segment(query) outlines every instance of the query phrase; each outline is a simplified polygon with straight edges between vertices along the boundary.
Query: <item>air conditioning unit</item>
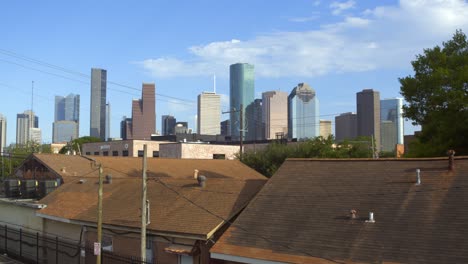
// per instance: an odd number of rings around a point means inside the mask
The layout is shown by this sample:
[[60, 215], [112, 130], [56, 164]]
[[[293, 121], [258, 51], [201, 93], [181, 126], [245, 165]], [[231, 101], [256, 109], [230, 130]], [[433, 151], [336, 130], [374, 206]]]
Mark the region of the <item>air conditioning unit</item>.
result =
[[56, 180], [47, 180], [43, 181], [40, 181], [39, 183], [38, 194], [38, 198], [40, 198], [44, 197], [56, 189], [58, 184]]
[[16, 198], [20, 197], [21, 193], [20, 186], [21, 188], [21, 181], [18, 179], [8, 179], [4, 181], [4, 186], [5, 194], [7, 198]]
[[21, 188], [20, 186], [21, 194], [21, 198], [25, 199], [36, 198], [37, 194], [38, 182], [35, 180], [27, 179], [29, 180], [21, 180]]

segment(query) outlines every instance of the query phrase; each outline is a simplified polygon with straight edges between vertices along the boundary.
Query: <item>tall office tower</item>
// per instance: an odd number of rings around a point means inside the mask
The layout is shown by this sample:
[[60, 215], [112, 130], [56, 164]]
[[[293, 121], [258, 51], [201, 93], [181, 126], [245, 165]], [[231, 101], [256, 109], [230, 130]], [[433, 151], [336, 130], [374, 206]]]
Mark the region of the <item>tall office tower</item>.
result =
[[362, 91], [357, 93], [356, 100], [357, 98], [357, 136], [364, 136], [373, 137], [375, 142], [375, 148], [377, 151], [381, 151], [380, 144], [380, 93], [371, 89], [365, 89]]
[[7, 120], [5, 116], [1, 114], [0, 115], [0, 156], [3, 156], [4, 148], [6, 148], [7, 124]]
[[197, 123], [197, 133], [205, 135], [219, 135], [221, 131], [220, 127], [221, 113], [221, 96], [213, 92], [204, 92], [198, 96], [198, 100]]
[[262, 94], [263, 112], [262, 122], [264, 126], [264, 137], [267, 139], [276, 139], [280, 135], [287, 136], [288, 130], [288, 95], [286, 92], [278, 91], [269, 91]]
[[99, 138], [103, 141], [107, 140], [106, 139], [106, 109], [107, 75], [107, 71], [102, 69], [92, 68], [91, 71], [91, 88], [90, 111], [90, 136]]
[[79, 112], [80, 96], [78, 95], [70, 94], [66, 97], [60, 96], [55, 96], [55, 119], [53, 125], [53, 136], [52, 138], [54, 143], [61, 142], [66, 142], [79, 137]]
[[255, 99], [253, 104], [251, 104], [252, 108], [253, 108], [252, 111], [249, 111], [250, 105], [247, 109], [248, 112], [252, 112], [253, 114], [251, 118], [250, 118], [252, 121], [250, 127], [251, 132], [253, 135], [253, 140], [262, 140], [266, 137], [264, 137], [265, 133], [264, 126], [262, 122], [263, 111], [262, 100], [263, 99]]
[[230, 126], [230, 121], [228, 118], [227, 120], [223, 121], [220, 123], [221, 127], [221, 135], [224, 136], [230, 136], [231, 129]]
[[155, 100], [155, 83], [143, 83], [142, 88], [142, 99], [132, 100], [132, 129], [133, 139], [144, 139], [151, 140], [151, 134], [155, 133], [156, 128], [155, 121], [156, 123]]
[[254, 65], [246, 63], [238, 63], [230, 65], [230, 112], [231, 136], [233, 140], [240, 140], [240, 108], [242, 104], [243, 120], [243, 138], [247, 140], [251, 140], [255, 138], [254, 129], [253, 111], [254, 95]]
[[305, 83], [299, 83], [291, 92], [288, 98], [288, 128], [289, 138], [295, 138], [298, 140], [317, 137], [320, 135], [319, 110], [319, 102], [315, 90]]
[[[39, 119], [30, 109], [22, 113], [17, 114], [17, 118], [16, 139], [16, 145], [25, 145], [34, 139], [41, 138], [38, 136], [40, 133], [40, 129], [38, 129], [39, 123]], [[39, 143], [41, 142], [36, 142]]]
[[105, 127], [105, 139], [106, 141], [110, 139], [111, 137], [110, 133], [111, 123], [111, 106], [109, 102], [106, 105], [106, 109], [105, 118], [106, 122]]
[[332, 127], [331, 124], [332, 122], [329, 120], [319, 120], [320, 124], [320, 136], [324, 138], [328, 138], [331, 134], [332, 136], [331, 127]]
[[176, 119], [174, 116], [168, 115], [163, 115], [162, 118], [162, 125], [161, 129], [162, 131], [162, 135], [174, 135], [175, 133]]
[[384, 99], [380, 101], [381, 138], [381, 151], [394, 151], [397, 144], [404, 144], [404, 132], [403, 109], [403, 98], [392, 98], [390, 99]]
[[335, 139], [338, 143], [346, 139], [349, 140], [355, 139], [357, 136], [357, 116], [356, 114], [351, 112], [347, 112], [335, 117]]
[[189, 132], [188, 126], [188, 122], [177, 122], [174, 128], [175, 135], [176, 134], [188, 134]]
[[120, 124], [120, 136], [123, 140], [132, 139], [132, 118], [128, 118], [125, 116], [124, 115]]

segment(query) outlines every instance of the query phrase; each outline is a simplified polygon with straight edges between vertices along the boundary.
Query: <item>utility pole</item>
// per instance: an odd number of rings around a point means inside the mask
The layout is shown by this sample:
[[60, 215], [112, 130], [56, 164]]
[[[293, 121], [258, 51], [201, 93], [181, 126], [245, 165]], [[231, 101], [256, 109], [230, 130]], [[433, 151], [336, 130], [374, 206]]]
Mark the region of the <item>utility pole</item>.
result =
[[[240, 109], [238, 110], [234, 109], [230, 111], [226, 111], [222, 112], [222, 114], [231, 113], [235, 113], [239, 112], [240, 114], [240, 151], [240, 159], [242, 162], [243, 152], [243, 134], [244, 130], [243, 121], [243, 104], [240, 104]], [[231, 126], [233, 125], [232, 123]]]
[[148, 224], [147, 217], [147, 202], [146, 198], [147, 188], [147, 177], [146, 173], [147, 169], [147, 146], [145, 143], [143, 150], [143, 167], [142, 172], [143, 170], [142, 177], [142, 190], [141, 211], [141, 258], [144, 262], [146, 259], [146, 225]]
[[[102, 166], [100, 163], [99, 168], [99, 180], [98, 201], [98, 214], [97, 235], [97, 247], [99, 248], [96, 260], [96, 263], [99, 264], [101, 263], [102, 249], [102, 206], [103, 186], [103, 179], [102, 175], [103, 173]], [[95, 252], [96, 254], [96, 250], [95, 248]], [[96, 249], [96, 244], [95, 247]]]

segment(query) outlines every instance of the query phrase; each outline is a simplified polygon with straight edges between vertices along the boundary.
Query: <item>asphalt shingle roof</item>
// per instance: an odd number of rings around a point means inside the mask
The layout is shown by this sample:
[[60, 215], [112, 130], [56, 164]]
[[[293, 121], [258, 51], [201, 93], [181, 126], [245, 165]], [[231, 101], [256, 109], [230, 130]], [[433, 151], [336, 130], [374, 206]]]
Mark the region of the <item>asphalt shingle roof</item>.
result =
[[[303, 159], [290, 159], [286, 161], [213, 247], [210, 252], [269, 260], [300, 263], [468, 263], [468, 157], [457, 157], [455, 161], [455, 171], [448, 171], [448, 158], [430, 159], [331, 160]], [[422, 185], [416, 185], [416, 169], [421, 169]], [[375, 223], [367, 223], [369, 212], [374, 212]], [[357, 218], [351, 220], [349, 210], [357, 210]]]

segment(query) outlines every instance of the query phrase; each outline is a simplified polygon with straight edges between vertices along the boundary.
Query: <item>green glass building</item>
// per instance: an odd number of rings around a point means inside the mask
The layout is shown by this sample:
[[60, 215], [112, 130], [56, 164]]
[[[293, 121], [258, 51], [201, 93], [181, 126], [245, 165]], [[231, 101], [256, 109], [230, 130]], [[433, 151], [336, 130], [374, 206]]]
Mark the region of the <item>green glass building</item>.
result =
[[254, 80], [254, 65], [246, 63], [238, 63], [230, 65], [230, 106], [231, 114], [230, 112], [231, 134], [232, 140], [240, 140], [240, 112], [233, 112], [236, 110], [240, 110], [241, 104], [243, 108], [244, 140], [255, 140], [255, 124], [257, 121], [254, 114], [254, 96], [255, 91]]

